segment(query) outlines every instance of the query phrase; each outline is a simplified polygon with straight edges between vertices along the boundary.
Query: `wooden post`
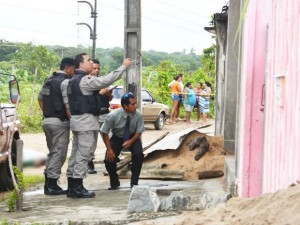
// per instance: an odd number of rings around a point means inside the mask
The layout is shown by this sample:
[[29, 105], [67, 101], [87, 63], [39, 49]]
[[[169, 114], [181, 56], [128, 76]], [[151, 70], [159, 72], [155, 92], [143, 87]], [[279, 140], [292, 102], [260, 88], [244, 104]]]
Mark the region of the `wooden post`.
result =
[[[17, 139], [17, 167], [19, 168], [20, 172], [23, 172], [23, 141], [19, 139], [18, 141]], [[17, 208], [17, 211], [22, 211], [23, 205], [23, 193], [24, 187], [20, 187], [18, 195], [16, 210]]]

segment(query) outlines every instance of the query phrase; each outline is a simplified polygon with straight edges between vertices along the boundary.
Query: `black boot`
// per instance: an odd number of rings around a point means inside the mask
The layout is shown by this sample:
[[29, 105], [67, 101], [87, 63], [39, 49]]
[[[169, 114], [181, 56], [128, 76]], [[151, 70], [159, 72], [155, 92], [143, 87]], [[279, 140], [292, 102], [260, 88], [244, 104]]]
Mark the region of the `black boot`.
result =
[[67, 193], [67, 197], [72, 197], [72, 193], [73, 183], [73, 178], [72, 177], [68, 177], [68, 186]]
[[94, 162], [93, 164], [93, 160], [92, 158], [89, 162], [88, 160], [88, 171], [87, 169], [88, 174], [94, 174], [98, 172], [95, 170]]
[[44, 188], [44, 194], [47, 195], [62, 195], [67, 193], [67, 191], [62, 189], [57, 183], [58, 179], [51, 178], [47, 177]]
[[44, 193], [47, 188], [48, 190], [48, 183], [47, 179], [47, 175], [44, 171], [45, 180], [44, 187]]
[[71, 192], [71, 196], [69, 197], [78, 198], [90, 198], [95, 197], [95, 193], [87, 190], [87, 189], [84, 188], [83, 183], [83, 179], [77, 178], [73, 178], [73, 182]]

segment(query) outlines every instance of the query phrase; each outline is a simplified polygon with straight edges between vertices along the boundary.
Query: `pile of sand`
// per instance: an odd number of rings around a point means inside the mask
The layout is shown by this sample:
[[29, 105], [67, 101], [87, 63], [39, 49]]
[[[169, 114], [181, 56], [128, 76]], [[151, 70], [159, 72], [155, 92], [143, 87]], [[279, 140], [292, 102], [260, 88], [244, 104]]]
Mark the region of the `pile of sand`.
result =
[[[190, 133], [184, 137], [179, 147], [175, 150], [161, 150], [155, 151], [149, 154], [145, 159], [144, 163], [151, 164], [164, 164], [168, 165], [163, 169], [170, 170], [185, 170], [184, 180], [198, 180], [198, 172], [201, 172], [209, 170], [224, 170], [224, 157], [225, 153], [223, 143], [223, 136], [208, 136], [195, 130]], [[205, 135], [210, 145], [209, 149], [201, 159], [197, 162], [194, 158], [199, 149], [198, 147], [191, 152], [188, 147], [191, 142], [196, 139]]]

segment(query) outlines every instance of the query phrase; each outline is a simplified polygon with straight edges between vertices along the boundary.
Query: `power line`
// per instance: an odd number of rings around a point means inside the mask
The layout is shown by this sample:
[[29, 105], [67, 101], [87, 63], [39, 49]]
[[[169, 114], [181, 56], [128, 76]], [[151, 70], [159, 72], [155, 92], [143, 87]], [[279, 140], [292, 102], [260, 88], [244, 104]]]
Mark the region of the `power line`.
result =
[[51, 35], [61, 36], [70, 37], [74, 37], [72, 38], [76, 37], [77, 39], [77, 36], [65, 34], [58, 33], [44, 32], [33, 30], [21, 28], [17, 28], [6, 26], [1, 25], [0, 28], [10, 29], [20, 31], [24, 31], [28, 32], [26, 31], [37, 33]]
[[[176, 6], [172, 4], [165, 2], [161, 0], [159, 2], [163, 4], [167, 5], [180, 10], [180, 11], [184, 11], [189, 13], [190, 14], [196, 15], [197, 16], [201, 16], [202, 17], [200, 14], [190, 10], [181, 8], [181, 7]], [[184, 4], [183, 2], [182, 5]]]
[[[203, 24], [197, 23], [193, 21], [188, 20], [174, 16], [160, 11], [152, 9], [148, 9], [159, 14], [167, 16], [172, 18], [179, 19], [179, 20], [187, 22], [191, 24], [199, 25], [203, 26], [201, 25]], [[207, 19], [207, 17], [204, 18]]]
[[76, 16], [78, 15], [74, 13], [62, 12], [57, 11], [42, 9], [34, 8], [23, 6], [11, 4], [7, 4], [7, 3], [0, 2], [1, 4], [2, 5], [3, 5], [15, 8], [26, 9], [34, 11], [44, 12], [51, 13], [67, 15], [72, 15]]
[[[180, 20], [192, 24], [203, 26], [203, 24], [197, 23], [193, 21], [187, 20], [183, 18], [168, 14], [169, 13], [162, 12], [157, 10], [144, 7], [144, 9], [155, 12], [159, 14], [163, 15]], [[107, 7], [113, 8], [115, 9], [123, 12], [124, 10], [123, 8], [117, 7], [110, 4], [108, 4], [104, 2], [100, 1], [102, 5], [109, 6]], [[199, 15], [201, 14], [193, 13], [199, 17], [204, 18], [208, 20], [211, 19], [205, 16], [203, 16]], [[175, 7], [181, 10], [181, 11], [185, 11], [189, 13], [192, 11], [181, 9], [183, 8], [179, 8], [173, 5]], [[168, 25], [172, 25], [176, 26], [176, 25], [169, 23], [168, 24]], [[142, 19], [144, 17], [145, 19], [145, 16], [142, 15]], [[147, 17], [148, 19], [152, 19], [148, 17]], [[162, 22], [164, 21], [159, 21]], [[155, 20], [154, 18], [153, 20]], [[161, 1], [160, 2], [161, 4]]]
[[[0, 2], [3, 5], [24, 9], [25, 9], [42, 12], [52, 13], [65, 15], [80, 16], [77, 14], [75, 13], [64, 12], [60, 12], [51, 10], [47, 10], [43, 9], [33, 8], [21, 6]], [[164, 22], [166, 21], [158, 20], [153, 18], [142, 16], [142, 17], [152, 21], [154, 21], [161, 24], [161, 23], [178, 28], [184, 30], [192, 32], [196, 31], [197, 30], [190, 29], [170, 23]], [[148, 8], [151, 11], [157, 12], [158, 13], [164, 15], [183, 21], [187, 22], [187, 23], [201, 26], [205, 26], [202, 24], [193, 22], [179, 17], [173, 16], [172, 15]], [[101, 2], [102, 4], [114, 9], [119, 10], [123, 12], [123, 9], [106, 3]], [[179, 8], [169, 3], [161, 2], [168, 5], [172, 5], [174, 7]], [[36, 32], [43, 33], [38, 31], [33, 31], [34, 32]], [[88, 18], [89, 17], [79, 16], [86, 18]], [[185, 10], [185, 11], [190, 12], [189, 10]], [[17, 28], [12, 28], [15, 29], [19, 29]]]
[[64, 15], [68, 15], [77, 16], [88, 19], [90, 17], [82, 16], [81, 14], [77, 13], [63, 12], [51, 10], [37, 8], [33, 8], [24, 6], [17, 5], [4, 3], [0, 1], [1, 5], [4, 5], [10, 7], [16, 8], [29, 10], [34, 11], [50, 13]]
[[184, 27], [180, 26], [170, 23], [164, 21], [158, 20], [152, 18], [144, 17], [145, 18], [152, 21], [162, 24], [162, 23], [167, 25], [171, 25], [170, 26], [178, 28], [182, 30], [188, 31], [193, 33], [195, 32], [199, 32], [196, 30], [191, 29]]

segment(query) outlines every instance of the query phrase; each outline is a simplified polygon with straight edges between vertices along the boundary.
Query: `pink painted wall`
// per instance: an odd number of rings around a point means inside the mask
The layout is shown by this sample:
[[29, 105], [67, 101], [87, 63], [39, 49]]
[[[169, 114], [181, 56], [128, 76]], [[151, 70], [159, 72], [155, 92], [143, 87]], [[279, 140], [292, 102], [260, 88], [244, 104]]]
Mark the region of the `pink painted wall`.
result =
[[[239, 129], [240, 134], [238, 142], [238, 162], [239, 196], [252, 197], [284, 188], [300, 179], [300, 58], [300, 31], [300, 0], [250, 0], [246, 15], [244, 20], [242, 54], [241, 94]], [[265, 83], [264, 110], [262, 110], [261, 101], [263, 94], [261, 89]]]
[[263, 140], [263, 130], [264, 112], [261, 110], [262, 89], [264, 82], [266, 52], [268, 13], [268, 0], [251, 0], [248, 6], [247, 12], [244, 21], [242, 55], [241, 93], [240, 118], [239, 130], [240, 134], [239, 138], [238, 147], [240, 152], [238, 165], [239, 193], [240, 196], [249, 197], [259, 196], [262, 191], [262, 176]]
[[[300, 0], [273, 0], [271, 9], [272, 13], [270, 24], [268, 43], [268, 58], [266, 78], [265, 119], [264, 146], [263, 169], [263, 193], [269, 192], [273, 192], [286, 187], [300, 179], [300, 57], [300, 34], [299, 30], [300, 22]], [[279, 86], [275, 87], [277, 79]]]

